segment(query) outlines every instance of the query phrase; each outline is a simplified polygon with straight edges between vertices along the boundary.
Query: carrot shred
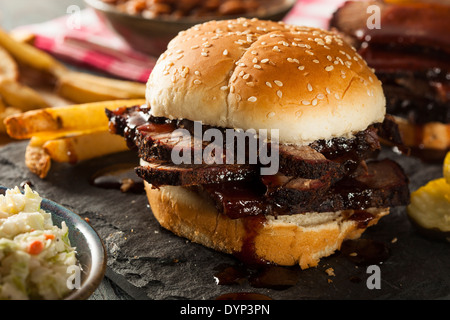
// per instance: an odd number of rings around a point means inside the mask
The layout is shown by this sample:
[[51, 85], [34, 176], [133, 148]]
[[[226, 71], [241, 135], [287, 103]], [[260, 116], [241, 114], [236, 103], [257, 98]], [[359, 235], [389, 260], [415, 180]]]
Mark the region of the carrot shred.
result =
[[43, 242], [39, 240], [34, 240], [36, 241], [31, 242], [28, 247], [28, 250], [27, 250], [29, 254], [36, 255], [40, 253], [44, 248], [44, 246]]
[[52, 234], [44, 234], [45, 239], [47, 240], [51, 239], [52, 240], [56, 237]]

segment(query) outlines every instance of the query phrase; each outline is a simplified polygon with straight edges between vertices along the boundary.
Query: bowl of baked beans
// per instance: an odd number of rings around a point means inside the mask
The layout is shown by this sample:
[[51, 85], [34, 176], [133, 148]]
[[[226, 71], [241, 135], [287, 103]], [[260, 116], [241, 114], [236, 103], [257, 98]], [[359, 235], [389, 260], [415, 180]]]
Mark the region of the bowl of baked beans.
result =
[[232, 19], [239, 17], [256, 18], [275, 21], [282, 20], [298, 0], [85, 0], [88, 6], [94, 9], [98, 16], [103, 20], [134, 49], [153, 56], [158, 56], [167, 49], [167, 44], [181, 31], [185, 30], [197, 24], [211, 20]]

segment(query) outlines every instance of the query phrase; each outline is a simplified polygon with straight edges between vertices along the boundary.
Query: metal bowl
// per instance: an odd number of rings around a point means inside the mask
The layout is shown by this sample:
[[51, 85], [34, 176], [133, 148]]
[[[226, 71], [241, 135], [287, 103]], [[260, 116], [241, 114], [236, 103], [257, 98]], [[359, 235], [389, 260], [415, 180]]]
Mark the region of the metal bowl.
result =
[[[96, 12], [100, 19], [104, 21], [114, 30], [134, 49], [141, 52], [157, 57], [166, 50], [168, 42], [177, 35], [180, 31], [185, 30], [197, 24], [211, 20], [230, 19], [237, 18], [237, 16], [227, 16], [203, 18], [185, 17], [187, 18], [157, 18], [151, 19], [136, 15], [132, 15], [121, 12], [111, 5], [105, 3], [100, 0], [84, 0], [86, 4]], [[283, 4], [266, 11], [262, 14], [250, 15], [243, 15], [243, 17], [252, 18], [254, 17], [259, 19], [266, 20], [279, 21], [283, 19], [296, 3], [296, 0], [285, 0]]]

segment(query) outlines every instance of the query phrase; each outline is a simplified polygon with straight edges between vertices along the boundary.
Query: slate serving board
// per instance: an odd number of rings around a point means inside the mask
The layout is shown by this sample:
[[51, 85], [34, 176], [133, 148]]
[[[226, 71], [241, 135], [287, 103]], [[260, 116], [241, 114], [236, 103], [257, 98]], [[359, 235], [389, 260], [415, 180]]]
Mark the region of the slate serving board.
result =
[[[380, 265], [381, 289], [368, 289], [366, 282], [370, 275], [365, 267], [357, 266], [342, 254], [338, 253], [321, 261], [318, 267], [302, 271], [296, 268], [298, 283], [283, 290], [252, 287], [247, 280], [235, 285], [217, 285], [214, 276], [225, 266], [235, 266], [239, 264], [234, 257], [222, 254], [180, 238], [161, 228], [153, 217], [144, 194], [123, 193], [117, 190], [107, 190], [92, 186], [89, 182], [90, 177], [99, 170], [113, 164], [138, 161], [133, 152], [126, 152], [84, 162], [75, 166], [54, 163], [48, 177], [42, 180], [29, 172], [24, 163], [25, 142], [16, 142], [0, 148], [0, 184], [9, 188], [18, 185], [24, 181], [30, 181], [33, 187], [41, 196], [55, 201], [88, 219], [102, 238], [108, 251], [108, 262], [107, 277], [135, 299], [214, 299], [225, 293], [252, 292], [263, 294], [277, 300], [310, 299], [450, 299], [450, 243], [425, 238], [418, 233], [407, 218], [405, 208], [395, 208], [375, 226], [366, 231], [364, 238], [381, 241], [390, 248], [389, 258]], [[400, 156], [389, 150], [383, 150], [380, 157], [391, 157], [398, 161], [411, 179], [410, 189], [414, 190], [432, 179], [442, 176], [442, 165], [423, 164], [419, 159]], [[334, 276], [324, 271], [330, 268], [334, 269]]]

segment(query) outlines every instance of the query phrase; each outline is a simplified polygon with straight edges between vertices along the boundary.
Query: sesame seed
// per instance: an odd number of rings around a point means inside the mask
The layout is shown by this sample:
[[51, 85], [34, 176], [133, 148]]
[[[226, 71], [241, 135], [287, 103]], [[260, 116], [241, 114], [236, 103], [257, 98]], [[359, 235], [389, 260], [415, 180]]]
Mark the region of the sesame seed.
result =
[[326, 69], [324, 70], [328, 71], [328, 72], [333, 70], [335, 68], [331, 65], [324, 68]]
[[200, 75], [200, 72], [199, 71], [195, 71], [194, 74], [198, 76]]
[[328, 94], [331, 94], [331, 92], [329, 88], [327, 86], [326, 91]]
[[257, 51], [253, 50], [252, 52], [251, 50], [251, 54], [256, 55], [258, 54]]
[[220, 89], [220, 90], [225, 91], [228, 89], [228, 86], [222, 86]]
[[277, 47], [279, 46], [274, 46], [272, 50], [277, 52], [281, 52], [281, 50]]
[[257, 100], [258, 99], [254, 96], [252, 96], [247, 99], [249, 102], [256, 102]]
[[325, 95], [321, 93], [317, 95], [317, 99], [321, 100], [325, 98]]
[[297, 68], [301, 71], [305, 69], [305, 67], [304, 66], [300, 66]]
[[208, 57], [208, 53], [204, 52], [201, 52], [201, 55], [205, 57]]
[[200, 80], [196, 79], [195, 81], [194, 79], [194, 84], [198, 84], [197, 85], [202, 83]]
[[312, 102], [312, 105], [315, 106], [318, 104], [318, 100], [316, 99], [315, 98]]
[[178, 54], [185, 52], [184, 51], [180, 49], [175, 52]]
[[245, 63], [239, 63], [239, 66], [242, 67], [246, 67]]
[[267, 118], [271, 118], [275, 116], [275, 113], [273, 112], [271, 112], [267, 114]]
[[320, 61], [316, 59], [314, 59], [313, 62], [318, 64], [319, 62], [320, 64]]
[[253, 67], [257, 69], [261, 69], [263, 68], [259, 65], [255, 64]]
[[258, 63], [258, 59], [256, 58], [255, 58], [251, 61], [255, 64]]
[[243, 77], [245, 74], [245, 73], [243, 70], [239, 72], [241, 73], [238, 74], [239, 77]]
[[282, 91], [280, 90], [277, 91], [277, 96], [280, 98], [282, 98]]
[[223, 52], [223, 55], [227, 56], [228, 55], [228, 51], [226, 48]]
[[305, 105], [310, 105], [310, 101], [306, 100], [302, 100], [302, 104]]
[[254, 82], [246, 82], [246, 85], [252, 87], [254, 87], [255, 83], [254, 85]]
[[313, 89], [312, 85], [308, 83], [307, 87], [308, 91], [311, 91], [309, 92], [313, 91]]
[[272, 88], [272, 84], [269, 82], [264, 83], [269, 87]]
[[339, 100], [340, 98], [339, 94], [337, 93], [335, 93], [335, 98]]
[[314, 53], [309, 50], [305, 50], [306, 53], [310, 55], [314, 55]]
[[168, 75], [169, 73], [169, 71], [165, 70], [163, 73], [163, 75]]
[[282, 82], [278, 80], [274, 80], [274, 82], [277, 86], [282, 87], [283, 85], [283, 83]]
[[264, 63], [264, 64], [269, 62], [269, 59], [264, 59], [260, 61], [262, 62], [260, 63]]
[[245, 80], [247, 80], [250, 76], [250, 74], [245, 74], [242, 78]]
[[191, 47], [191, 49], [195, 49], [199, 48], [199, 45], [195, 45]]

